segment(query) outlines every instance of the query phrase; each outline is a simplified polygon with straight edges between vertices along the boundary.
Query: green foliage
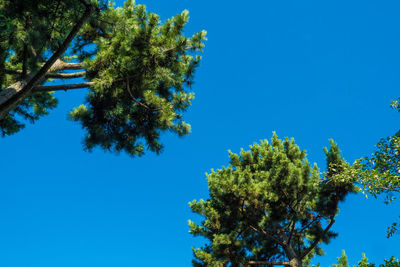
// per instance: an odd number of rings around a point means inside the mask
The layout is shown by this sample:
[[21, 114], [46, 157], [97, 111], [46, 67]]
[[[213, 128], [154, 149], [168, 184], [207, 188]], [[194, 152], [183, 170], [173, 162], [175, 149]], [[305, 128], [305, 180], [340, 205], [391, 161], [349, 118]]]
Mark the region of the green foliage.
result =
[[[56, 107], [57, 103], [57, 99], [53, 97], [53, 93], [34, 93], [28, 98], [22, 101], [14, 110], [15, 113], [21, 116], [25, 120], [29, 121], [32, 123], [37, 120], [42, 116], [48, 114], [50, 109]], [[25, 125], [19, 122], [10, 115], [4, 119], [0, 121], [0, 132], [2, 136], [14, 134], [25, 127]]]
[[372, 263], [368, 263], [368, 258], [364, 255], [366, 254], [362, 253], [362, 258], [358, 263], [358, 267], [374, 267], [376, 266]]
[[[70, 119], [79, 122], [87, 132], [84, 143], [86, 149], [90, 150], [97, 146], [109, 151], [124, 151], [133, 156], [141, 156], [145, 148], [158, 153], [162, 148], [159, 139], [161, 132], [169, 131], [182, 136], [190, 133], [190, 125], [183, 120], [183, 116], [191, 104], [194, 95], [191, 91], [194, 72], [201, 59], [196, 53], [203, 49], [206, 31], [196, 33], [191, 37], [186, 37], [183, 32], [189, 17], [186, 10], [161, 24], [159, 15], [146, 11], [145, 5], [136, 5], [134, 1], [127, 0], [122, 8], [114, 8], [113, 4], [105, 5], [102, 1], [96, 2], [97, 10], [81, 28], [67, 55], [63, 55], [62, 60], [80, 60], [86, 70], [85, 78], [92, 82], [85, 103], [70, 112]], [[0, 46], [4, 47], [0, 54], [0, 74], [1, 88], [5, 88], [20, 79], [26, 78], [30, 73], [35, 73], [64, 39], [85, 8], [79, 0], [58, 1], [42, 0], [16, 1], [3, 1], [0, 5], [0, 26], [6, 30], [0, 34]], [[0, 121], [0, 130], [3, 136], [13, 134], [23, 128], [26, 120], [33, 122], [56, 106], [57, 101], [51, 93], [43, 93], [30, 95], [4, 119]], [[22, 73], [18, 77], [13, 71]]]
[[392, 101], [391, 103], [391, 107], [395, 110], [399, 111], [400, 113], [400, 98], [397, 99]]
[[339, 264], [334, 264], [333, 267], [350, 267], [348, 263], [348, 260], [344, 250], [342, 250], [342, 256], [337, 258], [337, 263]]
[[385, 264], [382, 264], [378, 267], [400, 267], [400, 262], [399, 260], [394, 258], [395, 257], [393, 257], [392, 256], [390, 260], [386, 260], [385, 258]]
[[[333, 264], [333, 267], [350, 267], [347, 257], [344, 250], [342, 252], [342, 256], [337, 258], [337, 263], [339, 264]], [[400, 267], [400, 262], [399, 260], [394, 258], [395, 257], [392, 257], [388, 260], [384, 259], [385, 263], [384, 264], [380, 264], [379, 267]], [[373, 267], [377, 266], [373, 263], [369, 263], [364, 253], [362, 255], [362, 259], [359, 261], [357, 265], [353, 265], [353, 267]]]
[[[201, 248], [193, 249], [195, 259], [193, 266], [225, 266], [229, 263], [235, 266], [251, 261], [276, 261], [291, 260], [294, 254], [305, 265], [314, 254], [322, 255], [323, 251], [318, 245], [310, 248], [313, 241], [327, 243], [337, 235], [326, 227], [328, 222], [332, 222], [338, 211], [338, 204], [350, 192], [355, 192], [354, 186], [349, 181], [341, 182], [336, 175], [341, 170], [332, 168], [343, 162], [336, 144], [331, 141], [331, 148], [326, 150], [328, 167], [328, 172], [323, 176], [315, 164], [312, 168], [306, 158], [306, 152], [299, 149], [292, 138], [282, 141], [274, 133], [270, 144], [267, 140], [251, 146], [249, 151], [242, 150], [239, 155], [229, 151], [230, 165], [216, 171], [212, 170], [207, 176], [210, 198], [206, 200], [193, 201], [189, 204], [193, 212], [206, 218], [200, 225], [189, 220], [190, 233], [195, 236], [203, 236], [210, 242]], [[294, 253], [288, 253], [291, 248]]]
[[[205, 32], [196, 33], [192, 38], [182, 36], [184, 27], [188, 20], [188, 12], [184, 11], [161, 25], [158, 15], [147, 12], [143, 5], [134, 5], [134, 1], [127, 1], [122, 9], [108, 9], [99, 20], [109, 22], [102, 26], [107, 35], [95, 39], [96, 49], [96, 58], [91, 61], [90, 56], [84, 58], [89, 72], [87, 77], [95, 83], [88, 95], [86, 108], [81, 107], [71, 112], [71, 118], [76, 121], [80, 121], [87, 134], [85, 141], [86, 148], [90, 149], [99, 144], [103, 149], [119, 151], [123, 150], [132, 155], [142, 155], [144, 148], [141, 138], [145, 140], [150, 151], [159, 152], [162, 147], [159, 142], [160, 131], [168, 130], [176, 133], [181, 136], [190, 133], [190, 126], [183, 121], [183, 113], [190, 105], [194, 95], [188, 90], [193, 82], [194, 69], [199, 65], [200, 57], [195, 57], [185, 52], [198, 50], [203, 47], [202, 41], [205, 40]], [[81, 34], [79, 49], [91, 34], [92, 26], [88, 26]]]
[[[385, 198], [385, 203], [390, 204], [396, 198], [396, 194], [400, 193], [400, 131], [393, 136], [383, 138], [377, 143], [375, 152], [369, 157], [365, 157], [356, 161], [352, 167], [347, 167], [346, 176], [356, 178], [364, 194], [368, 193], [374, 197], [384, 194]], [[396, 232], [398, 223], [394, 222], [389, 228], [388, 226], [387, 237], [391, 237]], [[400, 111], [399, 100], [392, 101], [392, 108], [396, 110]]]

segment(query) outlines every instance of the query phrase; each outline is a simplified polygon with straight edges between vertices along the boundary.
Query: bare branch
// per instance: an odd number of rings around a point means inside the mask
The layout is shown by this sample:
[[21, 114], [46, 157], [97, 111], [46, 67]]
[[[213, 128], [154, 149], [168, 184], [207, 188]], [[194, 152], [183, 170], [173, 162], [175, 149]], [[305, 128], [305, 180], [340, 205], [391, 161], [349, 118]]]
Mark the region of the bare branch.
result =
[[37, 53], [33, 46], [31, 45], [29, 45], [29, 49], [30, 49], [33, 56], [36, 57], [37, 57]]
[[45, 92], [56, 91], [60, 91], [64, 90], [65, 91], [73, 89], [79, 89], [91, 87], [94, 83], [95, 82], [84, 82], [86, 83], [72, 84], [61, 85], [49, 86], [42, 86], [34, 87], [32, 91], [35, 92]]
[[[165, 53], [171, 51], [175, 49], [177, 49], [177, 47], [174, 47], [170, 48], [163, 50], [159, 51], [162, 53]], [[185, 47], [184, 50], [188, 50], [193, 48], [189, 46], [187, 47]]]
[[76, 70], [83, 69], [83, 63], [80, 62], [76, 63], [63, 62], [62, 67], [61, 65], [61, 70]]
[[46, 74], [46, 78], [66, 79], [77, 78], [84, 77], [84, 76], [86, 73], [86, 71], [81, 71], [83, 72], [69, 73], [50, 73]]
[[261, 261], [250, 261], [245, 264], [247, 265], [276, 265], [287, 266], [291, 266], [290, 263], [291, 262], [277, 262]]
[[[84, 76], [86, 73], [86, 71], [80, 71], [82, 72], [68, 73], [52, 73], [48, 72], [45, 76], [47, 78], [66, 79], [73, 78], [77, 78], [84, 77]], [[23, 74], [23, 71], [19, 70], [5, 70], [6, 75], [7, 74], [14, 75], [19, 75]], [[60, 68], [64, 68], [62, 66], [62, 64]], [[28, 74], [30, 74], [29, 72]]]

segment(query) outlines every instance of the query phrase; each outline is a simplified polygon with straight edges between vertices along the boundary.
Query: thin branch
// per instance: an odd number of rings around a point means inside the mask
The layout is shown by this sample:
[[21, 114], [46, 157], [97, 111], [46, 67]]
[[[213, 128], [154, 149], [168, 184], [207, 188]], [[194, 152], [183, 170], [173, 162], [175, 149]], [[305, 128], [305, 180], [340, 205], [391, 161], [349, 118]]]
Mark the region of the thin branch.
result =
[[86, 83], [72, 84], [61, 85], [49, 86], [42, 86], [34, 87], [32, 91], [35, 92], [45, 92], [56, 91], [60, 91], [64, 90], [65, 91], [73, 89], [79, 89], [91, 87], [94, 83], [95, 82], [84, 82]]
[[50, 73], [46, 74], [46, 78], [66, 79], [77, 78], [84, 77], [86, 73], [86, 71], [81, 71], [83, 72], [69, 73]]
[[[321, 239], [321, 237], [314, 240], [314, 241], [310, 246], [309, 248], [305, 250], [305, 251], [301, 257], [302, 260], [306, 255], [307, 255], [314, 249]], [[323, 236], [327, 233], [334, 223], [335, 221], [334, 217], [331, 217], [330, 222], [326, 228], [325, 229], [321, 236]]]
[[318, 220], [321, 219], [321, 216], [319, 215], [315, 217], [312, 221], [302, 228], [299, 232], [300, 233], [313, 224]]
[[[65, 79], [76, 78], [84, 77], [84, 76], [86, 73], [86, 71], [81, 71], [83, 72], [69, 73], [48, 73], [44, 76], [47, 78]], [[15, 75], [19, 75], [23, 74], [23, 71], [19, 70], [5, 70], [5, 73], [8, 74]]]
[[287, 266], [291, 266], [290, 263], [291, 262], [278, 262], [262, 261], [250, 261], [245, 264], [247, 265], [276, 265]]
[[37, 58], [37, 53], [33, 46], [31, 45], [29, 45], [29, 50], [30, 48], [31, 52], [35, 58], [36, 56]]
[[400, 187], [398, 190], [395, 186], [395, 188], [384, 187], [380, 187], [380, 189], [378, 186], [378, 189], [386, 191], [391, 191], [395, 192], [400, 193]]
[[249, 225], [251, 229], [252, 228], [255, 231], [259, 233], [261, 232], [263, 234], [272, 239], [279, 244], [284, 247], [287, 245], [282, 241], [275, 237], [270, 233], [269, 233], [266, 231], [262, 229], [259, 229], [253, 226], [254, 225]]
[[[81, 72], [65, 73], [47, 73], [45, 77], [47, 78], [62, 79], [68, 79], [79, 78], [85, 76], [86, 72], [87, 71], [79, 71]], [[5, 70], [5, 73], [13, 75], [19, 75], [23, 74], [23, 71], [21, 70]], [[28, 73], [29, 75], [29, 72]]]
[[[163, 50], [159, 51], [162, 53], [165, 53], [175, 49], [177, 49], [177, 47], [173, 47], [171, 48], [170, 48]], [[183, 49], [186, 50], [192, 49], [192, 47], [188, 46]]]
[[62, 70], [76, 70], [83, 69], [83, 63], [80, 62], [76, 63], [63, 62], [61, 69]]
[[295, 225], [296, 224], [294, 220], [294, 218], [291, 223], [292, 225], [291, 224], [291, 229], [289, 233], [288, 242], [290, 244], [294, 231]]
[[126, 79], [127, 83], [127, 90], [129, 93], [132, 99], [138, 104], [144, 107], [149, 110], [152, 110], [149, 107], [135, 98], [130, 90], [129, 83], [129, 78]]

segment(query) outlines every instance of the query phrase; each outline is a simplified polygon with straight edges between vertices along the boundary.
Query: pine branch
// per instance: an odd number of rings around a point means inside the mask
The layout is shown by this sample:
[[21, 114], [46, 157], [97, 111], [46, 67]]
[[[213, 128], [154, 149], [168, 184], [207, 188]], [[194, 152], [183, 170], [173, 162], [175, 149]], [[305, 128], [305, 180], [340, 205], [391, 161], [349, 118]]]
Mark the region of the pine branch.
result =
[[95, 82], [84, 82], [86, 83], [72, 84], [61, 85], [49, 86], [42, 86], [34, 87], [32, 91], [35, 92], [45, 92], [56, 91], [60, 91], [64, 90], [65, 91], [73, 89], [79, 89], [91, 87], [94, 83]]
[[307, 229], [318, 220], [322, 219], [321, 218], [321, 216], [319, 215], [315, 217], [312, 221], [302, 228], [299, 232], [300, 233], [306, 229]]
[[274, 235], [262, 229], [258, 229], [252, 225], [250, 225], [250, 229], [251, 228], [255, 231], [264, 235], [272, 239], [276, 242], [282, 246], [286, 246], [284, 242], [273, 236]]
[[129, 78], [125, 79], [127, 80], [127, 90], [133, 100], [138, 104], [144, 107], [149, 110], [153, 110], [151, 108], [146, 105], [135, 98], [130, 90], [129, 83]]
[[305, 251], [301, 257], [302, 260], [305, 256], [306, 256], [314, 249], [321, 239], [321, 237], [325, 235], [329, 230], [331, 228], [335, 221], [333, 216], [332, 216], [328, 225], [325, 229], [321, 236], [315, 240], [314, 241], [310, 246], [309, 248], [305, 250]]
[[247, 265], [276, 265], [287, 266], [291, 266], [290, 263], [291, 262], [277, 262], [261, 261], [250, 261], [245, 264]]

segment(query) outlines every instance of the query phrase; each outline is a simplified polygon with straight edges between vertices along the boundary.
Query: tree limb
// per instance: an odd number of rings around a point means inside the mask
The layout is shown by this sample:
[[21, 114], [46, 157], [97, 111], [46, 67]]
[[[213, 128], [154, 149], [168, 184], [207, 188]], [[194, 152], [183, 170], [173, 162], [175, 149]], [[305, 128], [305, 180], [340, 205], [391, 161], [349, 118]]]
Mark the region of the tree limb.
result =
[[[47, 78], [66, 79], [74, 78], [78, 78], [83, 77], [86, 73], [86, 71], [81, 71], [83, 72], [67, 73], [48, 73], [44, 76]], [[19, 75], [23, 74], [23, 71], [19, 70], [5, 70], [5, 73], [13, 75]], [[62, 69], [62, 66], [61, 67]]]
[[45, 92], [56, 91], [60, 91], [64, 90], [65, 91], [73, 89], [78, 89], [91, 87], [94, 83], [95, 82], [84, 82], [86, 83], [72, 84], [61, 85], [49, 86], [42, 86], [34, 87], [32, 91], [35, 92]]
[[272, 239], [276, 242], [282, 246], [285, 246], [284, 242], [275, 237], [270, 233], [269, 233], [266, 231], [262, 229], [258, 229], [258, 228], [253, 226], [253, 225], [248, 226], [251, 228], [255, 231], [259, 233], [263, 234], [268, 237]]
[[[310, 246], [308, 249], [307, 248], [303, 254], [302, 253], [301, 259], [302, 259], [314, 249], [321, 239], [322, 238], [317, 238]], [[328, 225], [325, 229], [321, 236], [325, 235], [327, 233], [334, 223], [335, 222], [334, 217], [331, 217], [330, 222]]]
[[302, 228], [299, 232], [300, 233], [316, 222], [317, 220], [321, 219], [321, 216], [319, 215], [315, 217], [312, 221]]
[[287, 266], [291, 266], [290, 263], [291, 262], [277, 262], [261, 261], [250, 261], [245, 264], [247, 265], [258, 265], [262, 264], [263, 265], [278, 265]]
[[280, 224], [275, 222], [274, 225], [277, 229], [277, 233], [282, 241], [283, 245], [282, 247], [285, 252], [287, 257], [290, 261], [293, 259], [297, 259], [298, 257], [297, 253], [295, 251], [289, 242], [287, 237], [283, 228]]
[[66, 79], [67, 79], [83, 77], [86, 73], [86, 71], [81, 71], [83, 72], [69, 73], [50, 73], [46, 74], [46, 78]]
[[83, 64], [82, 62], [74, 63], [67, 62], [63, 62], [62, 67], [61, 65], [61, 70], [76, 70], [83, 69]]

